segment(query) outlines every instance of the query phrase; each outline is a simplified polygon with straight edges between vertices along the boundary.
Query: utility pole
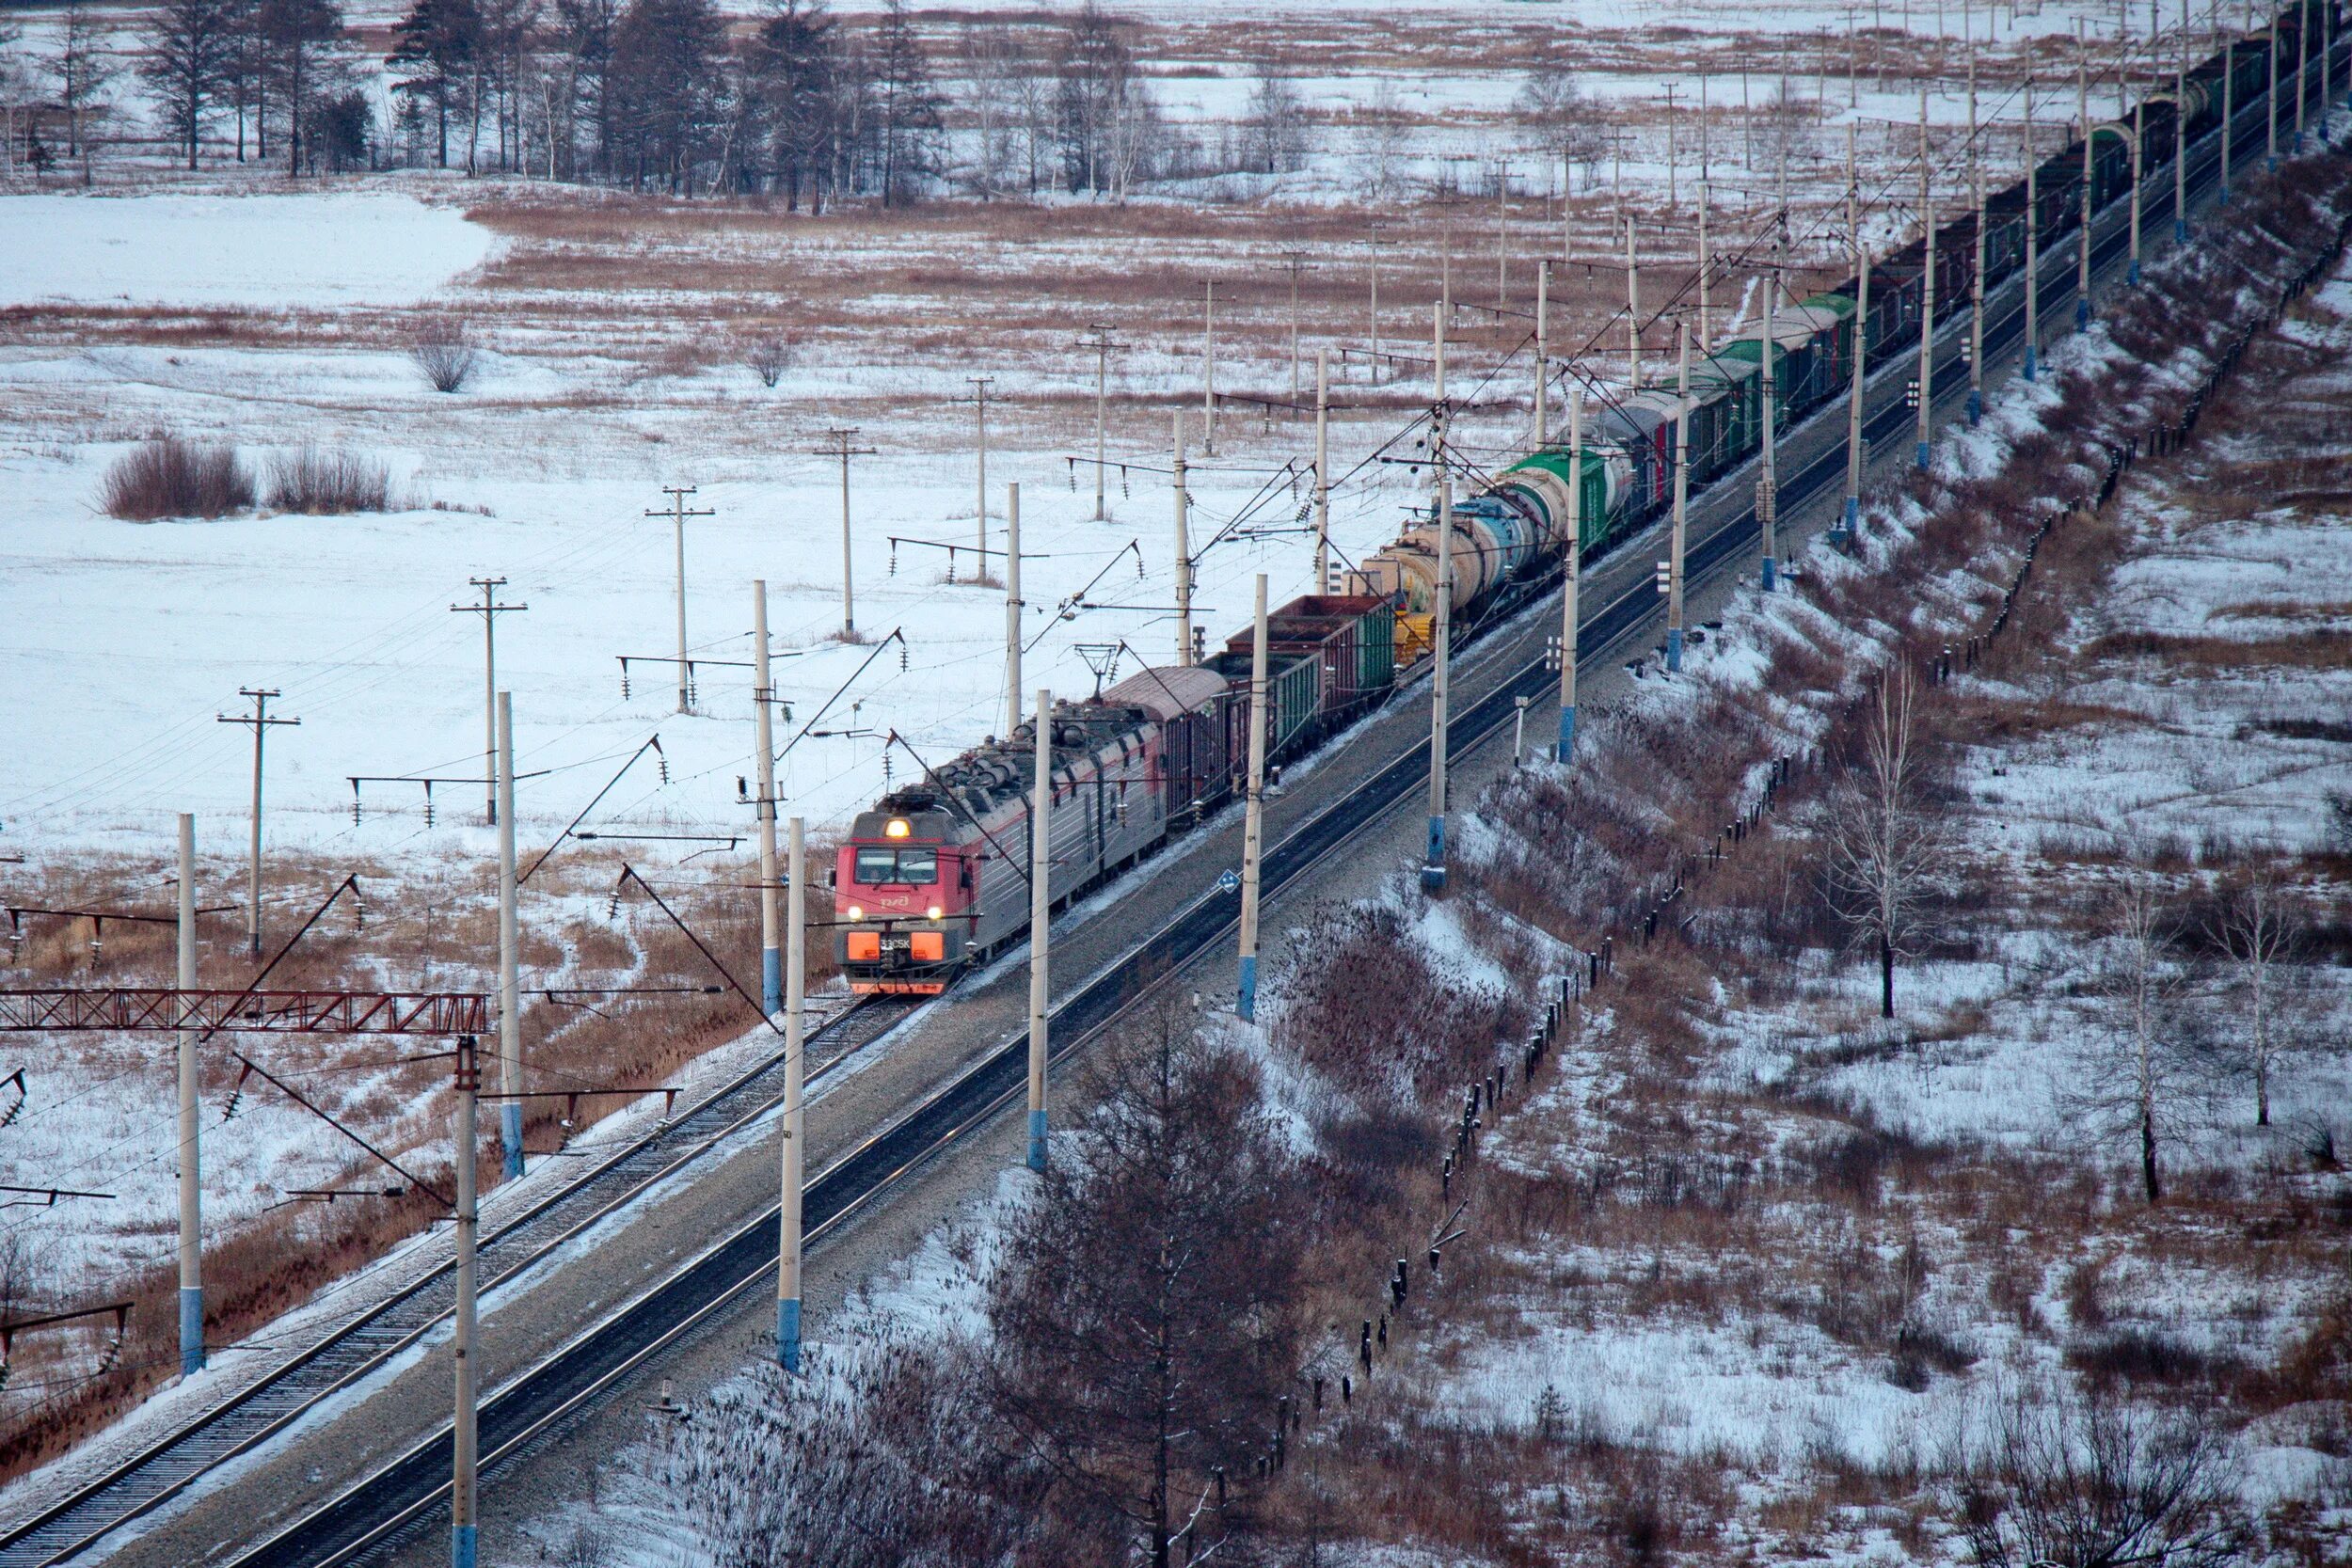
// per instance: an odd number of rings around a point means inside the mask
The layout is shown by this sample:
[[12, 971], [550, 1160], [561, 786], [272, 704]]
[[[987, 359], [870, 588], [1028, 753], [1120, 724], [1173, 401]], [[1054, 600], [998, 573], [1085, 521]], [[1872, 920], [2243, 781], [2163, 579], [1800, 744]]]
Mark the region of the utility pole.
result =
[[878, 449], [853, 447], [853, 438], [859, 434], [858, 427], [835, 427], [823, 433], [830, 445], [818, 451], [818, 455], [836, 458], [840, 466], [842, 559], [843, 571], [842, 600], [843, 612], [842, 641], [855, 641], [850, 491], [850, 459], [857, 455], [874, 455]]
[[[179, 1304], [181, 1367], [183, 1378], [191, 1376], [205, 1366], [202, 1322], [200, 1217], [200, 1137], [198, 1107], [199, 1082], [196, 1029], [182, 1027], [177, 1036], [178, 1101]], [[177, 984], [183, 993], [197, 989], [194, 816], [183, 812], [178, 816]]]
[[1507, 163], [1497, 162], [1498, 278], [1497, 310], [1501, 311], [1507, 307], [1507, 257], [1508, 225], [1507, 197], [1509, 169]]
[[2188, 238], [2185, 162], [2185, 123], [2187, 119], [2185, 87], [2189, 45], [2187, 25], [2185, 20], [2181, 48], [2181, 55], [2176, 68], [2173, 160], [2173, 233], [2176, 247], [2186, 245]]
[[[1780, 284], [1780, 265], [1777, 258], [1766, 279], [1764, 339], [1760, 359], [1763, 422], [1756, 501], [1761, 544], [1760, 579], [1763, 593], [1774, 593], [1777, 582], [1776, 513], [1777, 501], [1776, 459], [1780, 396], [1776, 336], [1776, 306]], [[1681, 398], [1688, 404], [1687, 338], [1682, 352], [1683, 362]], [[1677, 486], [1683, 484], [1683, 476], [1677, 472]], [[1678, 459], [1678, 467], [1687, 467], [1687, 462]]]
[[1021, 618], [1024, 606], [1021, 577], [1020, 508], [1020, 484], [1016, 481], [1008, 484], [1007, 505], [1008, 530], [1006, 586], [1006, 678], [1007, 702], [1005, 736], [1009, 743], [1019, 723], [1023, 685], [1022, 629]]
[[1968, 55], [1968, 166], [1974, 219], [1969, 357], [1969, 388], [1965, 404], [1967, 421], [1973, 427], [1980, 422], [1983, 410], [1983, 341], [1986, 250], [1986, 205], [1978, 141], [1978, 109], [1976, 58], [1972, 42]]
[[2091, 289], [2091, 233], [2094, 212], [2094, 170], [2092, 124], [2089, 119], [2088, 97], [2088, 54], [2082, 21], [2078, 17], [2078, 118], [2082, 128], [2083, 166], [2081, 198], [2082, 206], [2078, 251], [2078, 274], [2075, 313], [2077, 332], [2086, 331], [2092, 318]]
[[1176, 610], [1177, 665], [1189, 666], [1193, 661], [1193, 641], [1191, 610], [1192, 568], [1188, 544], [1187, 458], [1183, 412], [1178, 409], [1173, 416], [1174, 456], [1173, 467], [1174, 544], [1173, 551]]
[[976, 543], [980, 576], [984, 578], [987, 537], [986, 494], [987, 490], [987, 428], [986, 412], [988, 390], [994, 378], [988, 376], [974, 376], [965, 378], [975, 388], [977, 441], [976, 489]]
[[669, 509], [646, 509], [646, 517], [670, 517], [674, 522], [676, 591], [677, 690], [677, 711], [682, 714], [691, 712], [688, 646], [685, 575], [684, 521], [690, 517], [715, 515], [715, 509], [688, 509], [685, 499], [696, 493], [696, 486], [673, 487], [664, 485], [661, 492], [673, 499]]
[[454, 1084], [457, 1097], [457, 1120], [453, 1150], [454, 1191], [455, 1297], [453, 1318], [454, 1407], [453, 1442], [452, 1535], [453, 1568], [473, 1568], [477, 1560], [476, 1489], [477, 1459], [476, 1299], [478, 1099], [480, 1083], [477, 1039], [466, 1035], [456, 1041]]
[[[1673, 506], [1668, 579], [1667, 668], [1670, 673], [1681, 671], [1684, 635], [1684, 576], [1687, 531], [1687, 502], [1689, 462], [1689, 341], [1687, 328], [1677, 328], [1678, 392], [1676, 419], [1676, 460], [1673, 487]], [[1773, 346], [1766, 341], [1763, 356], [1769, 359]]]
[[2024, 85], [2024, 130], [2026, 175], [2026, 263], [2023, 292], [2024, 320], [2023, 377], [2029, 383], [2037, 380], [2039, 342], [2038, 324], [2039, 303], [2039, 240], [2038, 150], [2033, 124], [2032, 80], [2029, 74]]
[[1578, 600], [1581, 575], [1581, 503], [1583, 485], [1582, 421], [1583, 391], [1571, 373], [1568, 389], [1569, 498], [1564, 550], [1564, 582], [1559, 736], [1555, 758], [1565, 766], [1573, 760], [1577, 700], [1577, 665], [1580, 613]]
[[[1923, 264], [1915, 452], [1916, 466], [1924, 471], [1930, 465], [1932, 424], [1932, 344], [1935, 310], [1936, 238], [1927, 112], [1927, 92], [1923, 89], [1920, 96], [1921, 219], [1923, 234]], [[2086, 258], [2089, 253], [2086, 229]]]
[[1263, 810], [1267, 723], [1267, 580], [1264, 573], [1256, 575], [1255, 586], [1246, 806], [1239, 921], [1239, 972], [1237, 1015], [1244, 1022], [1255, 1022]]
[[1850, 247], [1858, 268], [1857, 307], [1854, 321], [1848, 420], [1847, 490], [1842, 527], [1848, 539], [1858, 537], [1860, 491], [1863, 463], [1863, 420], [1868, 348], [1870, 253], [1863, 238], [1856, 157], [1856, 132], [1850, 124], [1847, 135], [1847, 212]]
[[1629, 214], [1625, 217], [1627, 250], [1629, 388], [1636, 392], [1643, 388], [1643, 379], [1640, 348], [1640, 298], [1638, 277], [1638, 255], [1635, 219]]
[[[2296, 156], [2302, 152], [2306, 127], [2306, 96], [2309, 74], [2309, 54], [2308, 0], [2296, 0], [2295, 10], [2296, 21], [2297, 41], [2296, 53], [2296, 84], [2295, 130], [2292, 148]], [[2330, 10], [2335, 0], [2329, 0]]]
[[[1708, 230], [1710, 191], [1708, 182], [1703, 180], [1698, 186], [1698, 341], [1702, 354], [1711, 354], [1711, 335], [1709, 297], [1711, 259]], [[1851, 153], [1851, 131], [1850, 127], [1849, 138]]]
[[1028, 1127], [1027, 1164], [1032, 1171], [1041, 1174], [1046, 1170], [1048, 1118], [1047, 1101], [1049, 958], [1051, 904], [1052, 748], [1051, 729], [1052, 697], [1049, 688], [1037, 690], [1034, 734], [1035, 770], [1030, 815], [1030, 948], [1028, 1054], [1027, 1070]]
[[2127, 284], [2137, 287], [2141, 279], [2141, 240], [2144, 188], [2143, 159], [2145, 119], [2145, 98], [2133, 105], [2130, 173], [2132, 186], [2129, 217], [2129, 259], [2127, 266]]
[[1536, 284], [1535, 345], [1534, 404], [1535, 445], [1540, 450], [1548, 444], [1548, 385], [1549, 365], [1548, 322], [1549, 279], [1552, 263], [1548, 257], [1538, 261]]
[[1317, 349], [1315, 484], [1313, 498], [1315, 535], [1314, 592], [1319, 594], [1329, 593], [1329, 482], [1328, 426], [1329, 405], [1327, 366], [1328, 348]]
[[1092, 337], [1081, 340], [1078, 347], [1095, 350], [1098, 361], [1095, 434], [1095, 462], [1096, 475], [1094, 521], [1106, 521], [1105, 490], [1106, 452], [1105, 442], [1107, 353], [1119, 345], [1113, 341], [1111, 326], [1100, 323], [1089, 325]]
[[497, 693], [499, 885], [500, 1039], [503, 1177], [512, 1180], [524, 1175], [523, 1133], [522, 1070], [519, 1014], [517, 895], [514, 785], [516, 773], [510, 692]]
[[2279, 160], [2279, 131], [2280, 127], [2279, 92], [2280, 55], [2278, 16], [2274, 9], [2267, 27], [2268, 86], [2265, 106], [2267, 138], [2266, 167], [2275, 172]]
[[2219, 152], [2218, 204], [2224, 207], [2230, 204], [2234, 136], [2234, 82], [2235, 37], [2226, 37], [2223, 40], [2221, 56], [2224, 63], [2222, 73], [2223, 104]]
[[1421, 882], [1425, 893], [1441, 894], [1446, 884], [1445, 846], [1447, 799], [1448, 684], [1450, 675], [1451, 596], [1454, 589], [1452, 487], [1446, 446], [1448, 420], [1445, 388], [1446, 315], [1442, 302], [1433, 315], [1435, 404], [1432, 412], [1432, 455], [1437, 467], [1438, 555], [1433, 647], [1430, 792], [1427, 848]]
[[773, 690], [771, 682], [767, 587], [764, 579], [754, 580], [754, 700], [758, 794], [755, 805], [759, 849], [763, 1010], [772, 1020], [783, 1006], [783, 962], [778, 898], [776, 814], [772, 718]]
[[1370, 269], [1371, 384], [1376, 387], [1379, 383], [1382, 346], [1379, 298], [1379, 251], [1382, 242], [1376, 234], [1369, 238]]
[[781, 1175], [777, 1335], [778, 1362], [788, 1374], [800, 1371], [802, 1327], [802, 1268], [805, 1137], [804, 1055], [806, 883], [804, 820], [797, 816], [788, 822], [786, 988], [785, 1009], [786, 1054], [785, 1113], [780, 1149]]
[[1214, 279], [1205, 279], [1204, 284], [1203, 350], [1203, 455], [1214, 456], [1215, 409], [1214, 368]]
[[247, 925], [248, 955], [258, 960], [262, 942], [262, 862], [264, 742], [267, 728], [278, 726], [299, 726], [301, 719], [270, 718], [266, 713], [267, 702], [282, 694], [278, 689], [240, 689], [240, 695], [252, 699], [256, 706], [252, 716], [216, 716], [216, 721], [251, 726], [254, 747]]
[[495, 602], [496, 590], [507, 583], [506, 578], [469, 578], [469, 584], [482, 590], [483, 601], [480, 605], [451, 605], [453, 613], [473, 613], [482, 615], [485, 638], [485, 822], [494, 826], [499, 820], [496, 778], [496, 741], [495, 617], [497, 613], [529, 610], [526, 604], [501, 605]]
[[1285, 253], [1290, 281], [1290, 355], [1291, 404], [1295, 409], [1300, 401], [1301, 362], [1300, 357], [1300, 271], [1304, 257], [1293, 250]]

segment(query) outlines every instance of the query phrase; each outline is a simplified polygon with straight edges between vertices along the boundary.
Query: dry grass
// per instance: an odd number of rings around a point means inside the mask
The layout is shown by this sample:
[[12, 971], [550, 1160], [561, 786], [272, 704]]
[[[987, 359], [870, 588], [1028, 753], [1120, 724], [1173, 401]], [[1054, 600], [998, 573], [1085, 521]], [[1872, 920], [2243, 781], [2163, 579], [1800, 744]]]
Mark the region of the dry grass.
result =
[[[721, 982], [689, 941], [633, 892], [610, 922], [570, 918], [555, 926], [533, 914], [537, 896], [593, 897], [613, 887], [618, 861], [578, 847], [548, 863], [523, 900], [525, 985], [583, 988], [567, 1005], [527, 999], [522, 1030], [531, 1087], [667, 1084], [704, 1053], [757, 1027], [756, 1009], [731, 994], [594, 995], [596, 987], [698, 988]], [[274, 858], [264, 896], [272, 944], [282, 940], [347, 870], [359, 872], [367, 908], [363, 926], [343, 902], [268, 979], [281, 987], [488, 990], [494, 983], [496, 919], [487, 869], [311, 863], [291, 854]], [[396, 1200], [280, 1207], [215, 1234], [206, 1252], [207, 1338], [217, 1344], [245, 1338], [434, 1220], [434, 1200], [412, 1193]], [[19, 1346], [15, 1389], [42, 1388], [0, 1411], [0, 1476], [23, 1472], [101, 1426], [176, 1370], [176, 1276], [161, 1267], [102, 1285], [135, 1302], [118, 1370], [89, 1378], [80, 1340], [31, 1339]], [[299, 1083], [430, 1180], [446, 1172], [447, 1076], [439, 1063], [371, 1073], [364, 1095], [339, 1091], [342, 1066], [384, 1058], [383, 1041], [286, 1036], [240, 1047]], [[6, 957], [9, 985], [170, 984], [177, 941], [169, 925], [109, 921], [95, 951], [88, 919], [26, 916]], [[759, 969], [755, 868], [737, 862], [690, 878], [647, 873], [734, 977], [757, 994]], [[168, 867], [123, 856], [37, 867], [10, 882], [11, 903], [54, 908], [168, 911]], [[245, 955], [242, 911], [200, 919], [199, 973], [212, 987], [244, 986], [257, 968]], [[526, 1101], [525, 1147], [538, 1155], [578, 1140], [624, 1100], [595, 1096], [581, 1103], [582, 1123], [566, 1126], [564, 1100]], [[205, 1070], [205, 1103], [225, 1104], [235, 1066], [217, 1054]], [[382, 1186], [384, 1172], [358, 1160], [329, 1185]], [[812, 987], [834, 975], [830, 942], [810, 942]], [[122, 1071], [123, 1051], [99, 1044], [90, 1065]], [[819, 928], [830, 917], [829, 895], [818, 895], [809, 917]], [[228, 880], [228, 872], [204, 869], [206, 901]], [[486, 1187], [499, 1180], [494, 1151], [481, 1172]], [[257, 1081], [245, 1086], [249, 1098], [275, 1094]], [[56, 1281], [72, 1296], [83, 1282]]]
[[255, 499], [252, 476], [232, 449], [197, 444], [173, 436], [151, 440], [118, 460], [105, 476], [101, 487], [101, 504], [109, 515], [124, 520], [144, 521], [185, 517], [215, 518], [251, 507]]

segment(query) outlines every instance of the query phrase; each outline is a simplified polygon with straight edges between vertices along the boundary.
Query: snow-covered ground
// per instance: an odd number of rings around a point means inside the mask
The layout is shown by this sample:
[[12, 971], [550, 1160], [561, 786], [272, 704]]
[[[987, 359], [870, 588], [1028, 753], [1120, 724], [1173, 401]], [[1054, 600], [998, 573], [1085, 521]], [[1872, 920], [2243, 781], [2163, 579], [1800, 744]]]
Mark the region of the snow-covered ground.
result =
[[98, 198], [48, 193], [10, 195], [0, 205], [0, 307], [64, 302], [135, 306], [253, 306], [279, 308], [415, 303], [492, 257], [495, 238], [453, 210], [424, 208], [402, 195], [355, 191], [272, 196], [226, 207], [215, 198], [161, 194]]

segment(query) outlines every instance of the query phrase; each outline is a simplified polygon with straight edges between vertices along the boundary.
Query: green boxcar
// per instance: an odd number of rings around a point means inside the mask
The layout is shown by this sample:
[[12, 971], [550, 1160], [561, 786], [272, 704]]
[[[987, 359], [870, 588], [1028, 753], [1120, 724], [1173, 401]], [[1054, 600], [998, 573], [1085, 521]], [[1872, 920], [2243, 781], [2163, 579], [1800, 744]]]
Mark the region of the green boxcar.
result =
[[1358, 623], [1355, 635], [1357, 690], [1367, 693], [1382, 691], [1393, 685], [1395, 616], [1392, 609], [1384, 603], [1365, 613]]

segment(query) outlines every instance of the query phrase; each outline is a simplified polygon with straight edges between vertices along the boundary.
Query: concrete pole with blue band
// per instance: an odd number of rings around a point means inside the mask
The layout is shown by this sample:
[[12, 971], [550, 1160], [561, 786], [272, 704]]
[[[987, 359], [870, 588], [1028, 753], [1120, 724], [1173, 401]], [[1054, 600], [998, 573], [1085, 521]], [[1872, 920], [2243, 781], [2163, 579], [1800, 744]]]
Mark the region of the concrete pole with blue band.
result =
[[1568, 507], [1564, 531], [1564, 575], [1559, 736], [1555, 756], [1564, 765], [1573, 760], [1577, 705], [1577, 672], [1583, 459], [1582, 454], [1583, 390], [1571, 374], [1568, 394]]
[[1267, 739], [1268, 664], [1267, 578], [1262, 572], [1256, 576], [1249, 705], [1249, 717], [1245, 830], [1240, 894], [1238, 1018], [1253, 1023], [1256, 994], [1263, 785]]
[[1986, 202], [1979, 152], [1976, 58], [1972, 42], [1968, 55], [1968, 169], [1975, 225], [1973, 243], [1969, 354], [1970, 383], [1966, 400], [1966, 418], [1972, 427], [1980, 422], [1983, 411], [1983, 338], [1986, 252]]
[[1923, 261], [1920, 324], [1921, 327], [1917, 374], [1918, 397], [1915, 442], [1915, 466], [1923, 470], [1930, 467], [1932, 426], [1932, 347], [1935, 315], [1936, 237], [1927, 92], [1923, 88], [1920, 95], [1919, 142], [1920, 170], [1920, 215], [1923, 242]]
[[1048, 1122], [1047, 1101], [1049, 962], [1051, 900], [1052, 747], [1051, 725], [1052, 696], [1049, 689], [1039, 689], [1036, 694], [1034, 782], [1030, 814], [1030, 937], [1027, 1089], [1028, 1129], [1027, 1165], [1041, 1175], [1046, 1169]]
[[2023, 87], [2026, 204], [2025, 267], [2023, 290], [2024, 333], [2022, 373], [2026, 382], [2036, 381], [2038, 371], [2039, 240], [2038, 152], [2033, 125], [2032, 79], [2028, 75]]
[[[177, 1034], [178, 1092], [179, 1314], [182, 1375], [188, 1377], [203, 1368], [200, 1217], [200, 1121], [198, 1105], [199, 1083], [196, 1030], [183, 1027]], [[194, 990], [197, 981], [194, 815], [183, 813], [178, 816], [177, 984], [183, 992]]]
[[454, 1377], [454, 1406], [453, 1429], [452, 1554], [453, 1568], [475, 1568], [477, 1558], [477, 1434], [476, 1321], [478, 1209], [476, 1183], [480, 1065], [478, 1039], [469, 1036], [458, 1038], [455, 1055], [457, 1118], [453, 1154], [454, 1170], [454, 1290], [453, 1354]]
[[2092, 228], [2095, 212], [2093, 137], [2088, 104], [2088, 59], [2082, 22], [2078, 17], [2078, 119], [2082, 135], [2083, 159], [2080, 232], [2078, 238], [2078, 270], [2075, 315], [2077, 332], [2086, 331], [2092, 320], [2091, 287]]
[[1430, 784], [1427, 847], [1421, 879], [1423, 891], [1433, 895], [1443, 892], [1446, 882], [1447, 742], [1454, 557], [1452, 488], [1446, 441], [1448, 424], [1445, 393], [1446, 307], [1441, 304], [1434, 309], [1434, 393], [1431, 451], [1437, 477], [1437, 583], [1434, 607]]
[[[1776, 506], [1777, 502], [1776, 453], [1781, 397], [1778, 370], [1776, 299], [1780, 287], [1781, 268], [1776, 261], [1766, 278], [1763, 343], [1759, 357], [1763, 426], [1756, 502], [1761, 541], [1760, 580], [1763, 593], [1772, 593], [1777, 585]], [[1686, 422], [1689, 401], [1687, 332], [1680, 348], [1677, 394], [1684, 410], [1678, 423]], [[1677, 629], [1670, 647], [1670, 667], [1679, 669], [1679, 615], [1673, 624]], [[1686, 482], [1687, 459], [1677, 453], [1677, 497]], [[1785, 208], [1779, 232], [1786, 234]]]
[[805, 840], [803, 820], [797, 816], [789, 820], [787, 882], [785, 993], [786, 1080], [780, 1162], [781, 1171], [777, 1333], [777, 1361], [787, 1372], [797, 1373], [801, 1368], [803, 1212], [804, 1180], [804, 996], [806, 910]]
[[[1687, 326], [1677, 326], [1677, 391], [1670, 554], [1667, 578], [1668, 611], [1666, 659], [1669, 673], [1678, 673], [1682, 666], [1684, 617], [1684, 562], [1687, 535], [1687, 508], [1689, 464], [1689, 338]], [[1764, 341], [1762, 357], [1768, 365], [1774, 348], [1768, 334]], [[1769, 424], [1772, 407], [1769, 399], [1770, 369], [1766, 370], [1767, 401], [1763, 404]]]
[[496, 709], [499, 861], [499, 932], [500, 964], [499, 999], [501, 1117], [504, 1179], [515, 1180], [524, 1175], [522, 1079], [522, 1051], [519, 1019], [517, 892], [514, 786], [516, 770], [510, 691], [497, 693]]
[[776, 809], [770, 654], [765, 579], [754, 580], [755, 713], [758, 795], [755, 803], [760, 861], [762, 965], [762, 1007], [771, 1021], [785, 1005], [777, 874]]

